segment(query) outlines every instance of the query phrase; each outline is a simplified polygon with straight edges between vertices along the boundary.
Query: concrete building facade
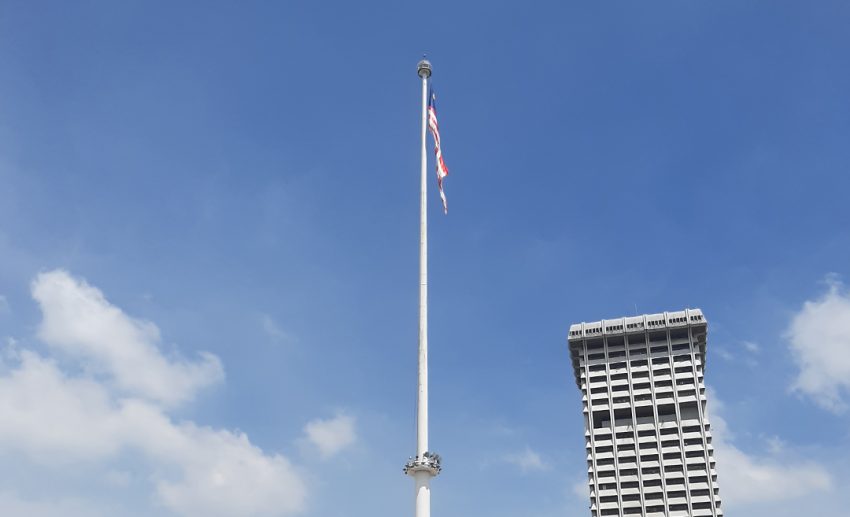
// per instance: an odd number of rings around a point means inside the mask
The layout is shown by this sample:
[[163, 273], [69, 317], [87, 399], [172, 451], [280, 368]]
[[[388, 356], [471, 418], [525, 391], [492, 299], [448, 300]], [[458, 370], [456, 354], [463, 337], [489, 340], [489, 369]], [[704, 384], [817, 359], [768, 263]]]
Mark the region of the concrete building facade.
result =
[[576, 382], [582, 394], [588, 479], [591, 516], [702, 517], [723, 515], [717, 480], [711, 429], [706, 412], [705, 370], [707, 323], [699, 308], [571, 325], [568, 340]]

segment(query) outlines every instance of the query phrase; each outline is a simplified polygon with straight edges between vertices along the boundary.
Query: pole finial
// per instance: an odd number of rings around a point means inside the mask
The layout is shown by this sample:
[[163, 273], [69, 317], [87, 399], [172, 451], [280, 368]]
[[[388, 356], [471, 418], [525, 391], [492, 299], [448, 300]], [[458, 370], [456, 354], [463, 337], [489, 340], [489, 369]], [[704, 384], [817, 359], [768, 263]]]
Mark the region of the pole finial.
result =
[[422, 78], [427, 78], [431, 76], [432, 70], [431, 63], [426, 59], [422, 59], [418, 64], [417, 71], [418, 69], [418, 75]]

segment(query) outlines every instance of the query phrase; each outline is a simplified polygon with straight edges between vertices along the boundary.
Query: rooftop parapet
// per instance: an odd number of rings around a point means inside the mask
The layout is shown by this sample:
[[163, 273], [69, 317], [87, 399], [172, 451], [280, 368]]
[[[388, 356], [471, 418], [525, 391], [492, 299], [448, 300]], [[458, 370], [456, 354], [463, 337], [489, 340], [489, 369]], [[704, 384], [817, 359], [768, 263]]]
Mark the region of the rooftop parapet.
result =
[[682, 311], [659, 313], [597, 321], [588, 323], [584, 322], [571, 325], [569, 331], [568, 340], [577, 384], [580, 388], [580, 377], [579, 352], [584, 341], [592, 339], [606, 339], [610, 337], [617, 336], [651, 333], [673, 329], [696, 327], [702, 329], [694, 337], [695, 343], [705, 365], [706, 336], [707, 322], [700, 309], [686, 309]]

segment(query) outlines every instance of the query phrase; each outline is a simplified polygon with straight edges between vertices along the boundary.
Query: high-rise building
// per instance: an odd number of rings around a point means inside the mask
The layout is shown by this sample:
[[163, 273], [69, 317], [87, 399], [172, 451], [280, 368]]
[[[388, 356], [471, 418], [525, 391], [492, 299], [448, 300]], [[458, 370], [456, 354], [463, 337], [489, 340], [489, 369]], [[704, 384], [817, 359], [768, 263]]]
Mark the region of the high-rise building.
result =
[[716, 474], [711, 427], [706, 414], [706, 393], [704, 381], [707, 323], [700, 309], [678, 311], [571, 325], [568, 340], [576, 382], [582, 394], [591, 517], [639, 515], [644, 516], [688, 517], [723, 516]]

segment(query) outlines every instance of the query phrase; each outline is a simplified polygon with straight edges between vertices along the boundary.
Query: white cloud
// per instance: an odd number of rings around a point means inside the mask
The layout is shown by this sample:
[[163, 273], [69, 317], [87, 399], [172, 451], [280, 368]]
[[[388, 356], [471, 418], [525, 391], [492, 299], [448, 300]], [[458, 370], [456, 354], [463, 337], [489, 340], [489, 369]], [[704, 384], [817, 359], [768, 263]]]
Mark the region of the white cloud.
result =
[[157, 484], [158, 496], [165, 505], [181, 515], [232, 516], [250, 515], [255, 516], [270, 516], [291, 514], [303, 509], [305, 498], [305, 486], [290, 462], [280, 455], [268, 455], [252, 444], [244, 434], [196, 426], [190, 422], [177, 426], [160, 419], [159, 423], [161, 436], [170, 440], [156, 443], [150, 452], [164, 462], [174, 458], [183, 472], [177, 479], [160, 479]]
[[835, 280], [830, 282], [829, 290], [820, 298], [805, 302], [801, 310], [793, 317], [787, 333], [792, 354], [800, 370], [791, 388], [810, 397], [820, 406], [837, 413], [846, 410], [847, 404], [845, 397], [850, 391], [850, 294], [842, 292], [842, 286]]
[[526, 446], [525, 450], [515, 453], [506, 454], [502, 457], [503, 461], [514, 465], [520, 469], [524, 473], [546, 470], [549, 468], [537, 452]]
[[832, 478], [822, 466], [812, 462], [789, 465], [779, 457], [757, 457], [749, 455], [730, 444], [718, 444], [716, 454], [720, 476], [721, 494], [728, 505], [733, 505], [757, 502], [770, 502], [801, 497], [816, 492], [829, 490], [832, 486]]
[[767, 438], [767, 443], [768, 449], [772, 455], [777, 455], [783, 452], [787, 446], [786, 442], [777, 436], [772, 436]]
[[6, 297], [5, 296], [0, 294], [0, 314], [5, 314], [10, 312], [10, 306]]
[[261, 318], [261, 323], [264, 331], [273, 342], [286, 343], [292, 341], [292, 336], [287, 332], [280, 328], [273, 318], [267, 314], [263, 314]]
[[114, 510], [110, 511], [87, 501], [83, 501], [78, 498], [69, 498], [41, 501], [34, 501], [23, 498], [9, 491], [2, 491], [0, 495], [0, 515], [9, 516], [44, 517], [94, 517], [114, 515]]
[[105, 482], [109, 485], [116, 488], [121, 488], [128, 487], [133, 479], [130, 472], [118, 470], [109, 470], [104, 476]]
[[733, 353], [727, 348], [716, 346], [712, 347], [713, 353], [726, 361], [733, 362], [741, 362], [751, 367], [757, 366], [757, 362], [754, 360], [753, 356], [757, 355], [760, 351], [760, 347], [757, 343], [749, 341], [742, 341], [739, 346], [733, 347], [738, 353], [741, 349], [748, 354], [744, 354]]
[[[35, 467], [54, 472], [95, 465], [102, 466], [106, 483], [133, 484], [134, 477], [142, 477], [153, 484], [152, 499], [164, 510], [187, 516], [284, 516], [304, 510], [307, 488], [297, 469], [282, 455], [267, 453], [252, 444], [244, 433], [202, 426], [190, 421], [177, 421], [167, 414], [171, 403], [185, 399], [200, 385], [221, 377], [219, 360], [192, 363], [164, 357], [158, 349], [154, 325], [132, 319], [105, 300], [98, 290], [62, 271], [40, 275], [33, 284], [34, 295], [42, 305], [44, 318], [39, 335], [78, 361], [75, 367], [65, 372], [54, 359], [18, 347], [5, 354], [0, 365], [0, 453], [23, 455]], [[61, 510], [77, 502], [24, 501], [9, 493], [0, 493], [0, 509], [12, 508], [3, 515], [89, 515], [95, 512]], [[153, 368], [151, 376], [182, 392], [181, 396], [173, 399], [150, 387], [146, 378], [133, 375], [126, 370], [128, 361], [139, 360], [139, 368]], [[116, 472], [116, 466], [129, 455], [138, 459], [147, 474], [132, 477]], [[197, 372], [212, 368], [188, 383], [174, 379], [181, 373]], [[93, 364], [101, 376], [87, 375]]]
[[3, 363], [3, 359], [18, 359], [19, 357], [18, 341], [14, 338], [8, 335], [5, 339], [5, 345], [0, 351], [0, 370], [2, 370]]
[[742, 344], [743, 348], [748, 352], [752, 354], [758, 354], [760, 351], [760, 345], [754, 342], [748, 341], [743, 341]]
[[54, 363], [28, 350], [20, 350], [18, 364], [9, 364], [9, 373], [0, 377], [0, 448], [24, 452], [42, 463], [56, 465], [82, 460], [95, 460], [115, 454], [122, 444], [117, 427], [120, 423], [119, 409], [101, 384], [86, 378], [66, 378]]
[[727, 361], [732, 361], [735, 359], [734, 355], [724, 348], [714, 347], [713, 352], [723, 359]]
[[310, 422], [305, 426], [304, 431], [308, 441], [317, 447], [322, 458], [326, 459], [332, 457], [346, 448], [354, 444], [356, 440], [355, 419], [351, 416], [341, 414], [337, 414], [334, 418], [322, 420], [323, 419], [317, 419]]
[[794, 499], [813, 493], [830, 490], [833, 485], [832, 477], [823, 466], [811, 461], [795, 461], [791, 452], [776, 436], [768, 440], [769, 455], [747, 454], [732, 443], [733, 438], [726, 422], [721, 415], [724, 404], [711, 393], [711, 412], [710, 416], [721, 494], [725, 505], [736, 507], [748, 504], [771, 503], [782, 500]]
[[116, 385], [131, 394], [169, 405], [175, 405], [192, 399], [198, 389], [220, 381], [223, 377], [223, 369], [218, 357], [208, 353], [201, 353], [198, 361], [192, 362], [174, 357], [166, 358], [159, 350], [159, 330], [153, 323], [132, 318], [110, 303], [99, 290], [61, 270], [38, 274], [32, 285], [32, 295], [41, 306], [43, 317], [38, 336], [52, 348], [84, 361], [99, 373], [109, 376]]

